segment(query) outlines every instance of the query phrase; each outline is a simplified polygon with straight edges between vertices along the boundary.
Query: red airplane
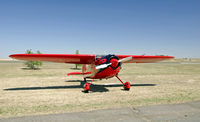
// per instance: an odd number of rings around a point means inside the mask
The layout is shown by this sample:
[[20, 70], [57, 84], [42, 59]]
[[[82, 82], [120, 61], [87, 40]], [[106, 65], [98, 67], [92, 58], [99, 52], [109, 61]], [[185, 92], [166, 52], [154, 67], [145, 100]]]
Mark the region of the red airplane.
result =
[[[130, 88], [130, 82], [125, 82], [125, 83], [117, 76], [120, 71], [122, 63], [149, 63], [156, 62], [164, 60], [166, 60], [174, 58], [173, 56], [156, 56], [136, 55], [110, 55], [112, 54], [101, 56], [103, 55], [96, 55], [76, 54], [14, 54], [9, 56], [10, 57], [16, 59], [30, 61], [44, 61], [60, 63], [62, 63], [83, 64], [82, 68], [82, 72], [72, 72], [67, 74], [68, 76], [71, 75], [83, 75], [85, 83], [83, 87], [85, 92], [89, 92], [90, 88], [90, 86], [92, 83], [94, 79], [105, 79], [111, 78], [115, 76], [122, 83], [125, 90], [129, 90]], [[86, 81], [86, 77], [87, 78], [93, 79], [90, 84]]]

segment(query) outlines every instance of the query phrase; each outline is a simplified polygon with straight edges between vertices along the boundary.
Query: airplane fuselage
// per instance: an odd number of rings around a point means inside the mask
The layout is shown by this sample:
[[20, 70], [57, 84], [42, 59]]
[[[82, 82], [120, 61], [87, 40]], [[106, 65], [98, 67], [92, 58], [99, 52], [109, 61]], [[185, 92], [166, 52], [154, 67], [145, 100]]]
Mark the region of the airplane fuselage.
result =
[[[117, 75], [120, 71], [121, 67], [121, 63], [118, 63], [119, 58], [117, 56], [113, 55], [107, 55], [102, 57], [101, 57], [95, 60], [95, 62], [89, 65], [85, 64], [84, 66], [83, 64], [82, 71], [83, 73], [90, 72], [92, 73], [90, 74], [85, 74], [84, 76], [85, 78], [98, 79], [106, 79], [111, 78]], [[111, 63], [113, 64], [105, 68], [99, 69], [97, 70], [95, 67], [99, 65], [106, 64], [107, 64]]]

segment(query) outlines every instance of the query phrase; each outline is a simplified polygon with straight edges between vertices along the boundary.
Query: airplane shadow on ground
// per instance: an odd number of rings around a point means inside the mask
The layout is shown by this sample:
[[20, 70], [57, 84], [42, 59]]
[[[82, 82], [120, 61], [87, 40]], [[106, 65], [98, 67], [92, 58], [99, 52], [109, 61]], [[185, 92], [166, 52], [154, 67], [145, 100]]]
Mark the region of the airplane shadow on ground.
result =
[[[86, 83], [84, 81], [80, 80], [69, 80], [64, 82], [80, 82], [80, 85], [76, 85], [64, 86], [52, 86], [36, 87], [25, 87], [11, 88], [3, 89], [6, 91], [14, 91], [29, 90], [42, 90], [57, 89], [71, 89], [78, 88], [80, 89], [84, 87], [82, 86]], [[107, 92], [110, 90], [108, 89], [106, 88], [108, 87], [122, 87], [122, 84], [101, 84], [103, 85], [97, 84], [91, 84], [90, 89], [91, 92]], [[132, 84], [130, 85], [134, 87], [139, 86], [156, 86], [156, 84]], [[90, 80], [86, 80], [90, 83], [92, 81]], [[121, 90], [123, 90], [122, 88]]]

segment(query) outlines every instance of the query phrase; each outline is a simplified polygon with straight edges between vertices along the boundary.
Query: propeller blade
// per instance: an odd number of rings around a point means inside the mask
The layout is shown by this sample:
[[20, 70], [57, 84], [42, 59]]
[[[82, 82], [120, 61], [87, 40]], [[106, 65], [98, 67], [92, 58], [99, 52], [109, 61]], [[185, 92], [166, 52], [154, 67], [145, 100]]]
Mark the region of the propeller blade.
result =
[[118, 60], [118, 62], [123, 62], [121, 63], [126, 62], [132, 60], [132, 57], [128, 57]]
[[96, 65], [96, 69], [102, 69], [107, 67], [113, 63], [108, 63], [110, 64], [104, 64], [97, 66]]

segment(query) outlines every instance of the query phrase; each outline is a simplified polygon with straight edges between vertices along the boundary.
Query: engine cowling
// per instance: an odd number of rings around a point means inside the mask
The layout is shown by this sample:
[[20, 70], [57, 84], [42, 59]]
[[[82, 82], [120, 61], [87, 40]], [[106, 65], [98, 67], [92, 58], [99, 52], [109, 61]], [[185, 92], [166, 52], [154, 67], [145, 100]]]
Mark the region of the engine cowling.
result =
[[[100, 70], [102, 71], [104, 69], [110, 66], [113, 70], [114, 70], [120, 66], [121, 66], [121, 62], [119, 62], [119, 57], [118, 57], [114, 55], [109, 55], [111, 54], [104, 56], [96, 60], [95, 65], [100, 66], [100, 65], [104, 65], [102, 69]], [[105, 65], [105, 68], [104, 67]]]

